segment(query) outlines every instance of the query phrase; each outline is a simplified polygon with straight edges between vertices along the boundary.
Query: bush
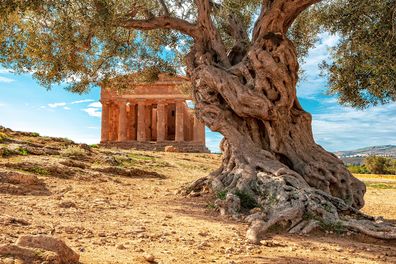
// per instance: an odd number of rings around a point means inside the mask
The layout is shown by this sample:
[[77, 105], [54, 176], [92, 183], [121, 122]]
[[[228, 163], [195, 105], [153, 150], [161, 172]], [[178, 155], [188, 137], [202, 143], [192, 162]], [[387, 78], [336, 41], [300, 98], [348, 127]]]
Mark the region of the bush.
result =
[[66, 157], [84, 157], [86, 155], [86, 151], [82, 148], [79, 146], [75, 146], [71, 145], [61, 150], [60, 155]]
[[364, 163], [370, 173], [379, 174], [392, 174], [396, 173], [396, 160], [394, 159], [384, 157], [376, 156], [370, 156], [366, 158], [365, 157]]
[[365, 174], [369, 173], [368, 169], [363, 165], [349, 165], [348, 168], [348, 170], [352, 173]]

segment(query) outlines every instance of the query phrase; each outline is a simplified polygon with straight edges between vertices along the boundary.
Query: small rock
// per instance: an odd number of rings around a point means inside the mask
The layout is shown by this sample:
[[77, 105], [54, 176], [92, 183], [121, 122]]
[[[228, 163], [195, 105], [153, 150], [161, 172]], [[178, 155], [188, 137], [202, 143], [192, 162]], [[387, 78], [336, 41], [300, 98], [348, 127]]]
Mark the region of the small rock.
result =
[[126, 249], [126, 248], [123, 244], [119, 244], [119, 246], [118, 244], [116, 248], [122, 250]]
[[78, 263], [80, 256], [76, 253], [70, 248], [61, 240], [57, 238], [49, 236], [40, 235], [36, 236], [26, 235], [22, 235], [24, 236], [19, 237], [16, 243], [17, 246], [35, 248], [41, 249], [54, 252], [58, 255], [63, 263]]
[[148, 262], [154, 262], [155, 260], [155, 258], [152, 254], [146, 253], [144, 254], [143, 255], [144, 259]]
[[59, 205], [59, 207], [64, 208], [73, 208], [71, 207], [75, 208], [77, 207], [75, 203], [70, 201], [63, 201], [65, 202], [61, 202]]

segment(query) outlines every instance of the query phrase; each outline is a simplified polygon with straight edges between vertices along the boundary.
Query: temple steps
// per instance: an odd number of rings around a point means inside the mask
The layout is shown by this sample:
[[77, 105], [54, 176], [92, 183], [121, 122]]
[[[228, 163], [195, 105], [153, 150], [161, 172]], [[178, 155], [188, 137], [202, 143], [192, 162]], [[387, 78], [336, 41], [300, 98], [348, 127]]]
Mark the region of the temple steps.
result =
[[150, 151], [165, 151], [165, 147], [172, 146], [176, 148], [177, 152], [194, 153], [210, 153], [209, 149], [203, 144], [198, 142], [186, 141], [181, 142], [169, 141], [158, 142], [154, 141], [147, 141], [143, 142], [133, 141], [126, 141], [122, 142], [107, 142], [99, 144], [104, 147], [115, 147], [123, 149], [134, 149]]

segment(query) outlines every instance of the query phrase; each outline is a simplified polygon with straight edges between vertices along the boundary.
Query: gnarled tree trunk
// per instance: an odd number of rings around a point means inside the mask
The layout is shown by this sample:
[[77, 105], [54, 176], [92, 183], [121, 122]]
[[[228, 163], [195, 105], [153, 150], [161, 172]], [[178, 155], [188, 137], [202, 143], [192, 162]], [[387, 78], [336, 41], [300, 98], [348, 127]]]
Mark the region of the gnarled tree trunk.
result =
[[215, 192], [228, 191], [226, 202], [220, 203], [229, 213], [238, 214], [238, 205], [246, 203], [259, 207], [262, 211], [250, 215], [245, 219], [252, 223], [247, 235], [252, 242], [257, 242], [270, 226], [284, 222], [292, 233], [300, 232], [305, 233], [318, 226], [351, 229], [381, 238], [396, 239], [396, 230], [395, 226], [379, 221], [358, 211], [364, 204], [365, 184], [352, 176], [338, 158], [325, 150], [314, 142], [311, 126], [311, 116], [302, 109], [296, 96], [296, 85], [298, 78], [298, 66], [296, 50], [293, 44], [287, 37], [288, 29], [298, 15], [307, 8], [320, 0], [262, 0], [261, 10], [250, 39], [237, 12], [228, 15], [228, 34], [235, 42], [233, 48], [227, 48], [218, 29], [219, 23], [214, 24], [212, 20], [213, 13], [221, 9], [222, 1], [195, 0], [197, 11], [196, 21], [192, 22], [173, 17], [169, 14], [168, 9], [164, 7], [164, 15], [159, 17], [150, 14], [146, 20], [136, 19], [134, 13], [124, 22], [123, 27], [146, 30], [160, 28], [177, 30], [193, 39], [194, 45], [186, 59], [188, 73], [192, 80], [197, 116], [210, 128], [224, 135], [222, 143], [223, 157], [222, 167], [207, 177], [196, 181], [187, 188], [185, 192], [198, 191], [209, 185]]
[[300, 105], [296, 96], [296, 88], [298, 68], [296, 49], [285, 33], [295, 14], [302, 11], [305, 6], [296, 7], [293, 17], [285, 10], [294, 9], [290, 5], [268, 10], [264, 5], [259, 22], [256, 26], [252, 42], [246, 38], [236, 23], [232, 23], [237, 41], [234, 49], [226, 56], [219, 43], [217, 35], [202, 6], [200, 24], [203, 35], [198, 39], [187, 60], [188, 70], [192, 78], [197, 114], [211, 130], [219, 132], [224, 136], [221, 146], [223, 153], [222, 166], [207, 178], [199, 180], [190, 186], [189, 191], [198, 190], [207, 184], [216, 192], [243, 193], [245, 197], [250, 197], [263, 211], [247, 218], [252, 224], [247, 237], [253, 242], [257, 242], [269, 227], [278, 223], [286, 223], [292, 233], [299, 232], [306, 233], [318, 226], [340, 226], [361, 231], [367, 234], [383, 238], [395, 238], [394, 228], [389, 225], [377, 225], [372, 218], [357, 211], [364, 206], [365, 185], [351, 174], [337, 157], [316, 144], [313, 138], [311, 124], [311, 115], [304, 111]]

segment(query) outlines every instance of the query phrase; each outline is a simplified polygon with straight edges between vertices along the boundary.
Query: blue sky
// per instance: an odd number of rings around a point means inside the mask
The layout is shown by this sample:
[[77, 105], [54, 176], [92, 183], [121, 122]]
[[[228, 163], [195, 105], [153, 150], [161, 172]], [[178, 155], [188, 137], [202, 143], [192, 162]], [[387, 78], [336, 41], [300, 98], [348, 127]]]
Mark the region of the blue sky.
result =
[[[64, 90], [62, 86], [55, 87], [49, 91], [37, 84], [30, 74], [16, 75], [4, 68], [0, 68], [0, 125], [16, 130], [36, 132], [46, 136], [67, 137], [77, 142], [92, 143], [98, 143], [100, 139], [100, 120], [101, 106], [98, 101], [100, 93], [99, 88], [95, 88], [88, 93], [83, 95], [73, 94]], [[396, 144], [396, 103], [373, 107], [363, 110], [358, 110], [347, 107], [343, 107], [337, 104], [336, 98], [326, 95], [327, 83], [326, 79], [319, 76], [320, 71], [318, 65], [321, 61], [329, 59], [329, 48], [336, 43], [337, 37], [323, 33], [320, 37], [316, 47], [311, 50], [305, 64], [301, 66], [305, 71], [305, 78], [300, 83], [297, 89], [297, 93], [303, 108], [313, 115], [313, 129], [315, 138], [318, 144], [331, 151], [346, 150], [375, 145]], [[206, 144], [212, 151], [219, 152], [218, 144], [223, 136], [206, 129]]]

